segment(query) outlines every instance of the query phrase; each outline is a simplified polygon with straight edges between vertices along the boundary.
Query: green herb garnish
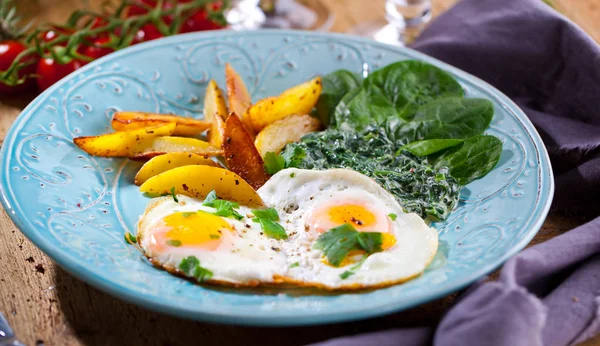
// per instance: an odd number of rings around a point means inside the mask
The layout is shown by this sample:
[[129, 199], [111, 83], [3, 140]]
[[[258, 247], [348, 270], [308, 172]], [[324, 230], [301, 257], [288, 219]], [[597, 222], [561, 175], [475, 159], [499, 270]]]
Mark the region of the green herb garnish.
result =
[[182, 242], [179, 240], [171, 239], [166, 242], [166, 244], [174, 247], [178, 247], [182, 245]]
[[341, 275], [340, 273], [340, 278], [342, 279], [346, 279], [352, 275], [354, 275], [355, 272], [351, 271], [344, 271]]
[[294, 178], [295, 176], [295, 172], [293, 172], [290, 174], [290, 178]]
[[201, 205], [211, 207], [215, 209], [214, 215], [225, 217], [229, 217], [233, 216], [235, 219], [240, 220], [244, 217], [238, 213], [235, 209], [239, 208], [239, 204], [237, 203], [217, 198], [216, 192], [213, 189], [207, 196], [205, 200]]
[[191, 216], [197, 213], [195, 212], [183, 212], [182, 215], [182, 217], [186, 218]]
[[172, 187], [170, 191], [174, 201], [177, 203], [179, 203], [179, 201], [176, 195], [175, 191], [175, 187]]
[[290, 268], [294, 268], [299, 266], [299, 262], [295, 262], [293, 263], [288, 267]]
[[279, 216], [277, 212], [274, 208], [269, 208], [267, 209], [263, 209], [251, 210], [255, 217], [252, 221], [260, 224], [262, 229], [268, 237], [273, 238], [278, 240], [283, 239], [287, 239], [288, 236], [284, 228], [276, 221], [279, 221]]
[[210, 239], [220, 239], [220, 235], [212, 234], [210, 234]]
[[371, 232], [359, 232], [352, 226], [347, 224], [334, 228], [323, 234], [318, 238], [314, 246], [315, 249], [322, 249], [329, 263], [337, 268], [350, 251], [355, 250], [363, 250], [369, 254], [382, 251], [381, 245], [383, 241], [383, 237], [381, 233]]
[[397, 219], [397, 215], [394, 213], [390, 213], [389, 215], [388, 213], [388, 218], [389, 216], [391, 220], [394, 221]]
[[268, 173], [272, 175], [275, 174], [281, 170], [285, 169], [285, 161], [283, 157], [273, 152], [269, 152], [265, 154], [264, 161], [264, 165], [265, 169]]
[[137, 242], [137, 238], [129, 232], [127, 232], [124, 234], [124, 238], [125, 240], [128, 244], [136, 244]]
[[194, 256], [188, 256], [181, 261], [179, 268], [185, 275], [191, 276], [195, 278], [200, 282], [210, 279], [213, 275], [212, 271], [205, 268], [200, 265], [200, 261]]
[[340, 278], [345, 279], [352, 275], [354, 275], [356, 270], [360, 268], [368, 256], [366, 254], [363, 258], [348, 270], [340, 274]]

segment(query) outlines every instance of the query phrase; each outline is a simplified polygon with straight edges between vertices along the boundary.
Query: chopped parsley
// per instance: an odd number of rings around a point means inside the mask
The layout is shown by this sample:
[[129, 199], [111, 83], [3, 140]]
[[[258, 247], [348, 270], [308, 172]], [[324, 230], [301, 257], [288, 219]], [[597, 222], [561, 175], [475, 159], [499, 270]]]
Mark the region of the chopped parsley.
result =
[[383, 241], [383, 237], [381, 233], [371, 232], [359, 232], [352, 226], [347, 224], [334, 228], [323, 234], [318, 238], [314, 246], [315, 249], [322, 249], [329, 263], [337, 268], [347, 255], [350, 252], [354, 250], [363, 250], [368, 254], [382, 251], [381, 245]]
[[179, 270], [183, 272], [183, 273], [196, 279], [200, 282], [202, 282], [210, 279], [213, 275], [212, 271], [205, 268], [200, 265], [200, 261], [194, 256], [189, 256], [184, 258], [179, 265]]
[[282, 156], [277, 154], [273, 152], [269, 152], [265, 154], [264, 161], [264, 167], [267, 172], [268, 173], [272, 175], [276, 173], [285, 168], [285, 160]]
[[262, 209], [252, 210], [255, 217], [252, 221], [260, 224], [262, 229], [268, 237], [273, 238], [278, 240], [283, 239], [287, 239], [288, 236], [284, 228], [276, 221], [279, 221], [279, 216], [274, 208], [270, 208], [266, 209]]
[[390, 213], [389, 215], [388, 213], [388, 218], [389, 216], [391, 220], [394, 221], [397, 219], [397, 215], [394, 213]]
[[346, 279], [352, 275], [354, 275], [356, 270], [360, 268], [368, 256], [366, 254], [363, 258], [348, 270], [343, 272], [340, 276], [341, 279]]
[[340, 278], [342, 279], [346, 279], [355, 273], [352, 271], [344, 271], [341, 275], [340, 273]]
[[183, 212], [182, 215], [182, 217], [186, 218], [191, 216], [197, 213], [195, 212]]
[[213, 189], [207, 196], [205, 200], [202, 205], [205, 206], [211, 207], [215, 209], [214, 215], [225, 217], [229, 217], [233, 216], [235, 219], [240, 220], [244, 217], [235, 210], [235, 209], [239, 208], [239, 204], [234, 202], [229, 201], [220, 199], [217, 197], [216, 193]]
[[290, 268], [294, 268], [299, 266], [299, 262], [295, 262], [293, 263], [288, 267]]
[[128, 244], [136, 244], [137, 242], [137, 238], [129, 232], [127, 232], [124, 234], [124, 238], [125, 240]]
[[178, 247], [182, 245], [182, 242], [179, 240], [171, 239], [167, 241], [166, 244], [174, 247]]
[[220, 239], [220, 235], [212, 234], [210, 234], [210, 239]]
[[295, 176], [295, 172], [293, 172], [290, 174], [290, 178], [294, 178]]
[[170, 191], [174, 201], [177, 203], [179, 203], [179, 201], [176, 195], [175, 191], [175, 187], [172, 187]]

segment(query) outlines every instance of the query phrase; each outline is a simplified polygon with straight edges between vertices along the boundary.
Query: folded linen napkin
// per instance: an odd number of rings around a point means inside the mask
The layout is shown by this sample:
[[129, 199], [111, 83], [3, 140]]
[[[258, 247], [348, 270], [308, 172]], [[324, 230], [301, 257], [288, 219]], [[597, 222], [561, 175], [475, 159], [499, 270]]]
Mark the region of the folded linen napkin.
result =
[[551, 157], [556, 183], [553, 210], [596, 219], [549, 241], [530, 248], [512, 258], [504, 265], [499, 280], [485, 283], [481, 281], [468, 289], [445, 315], [438, 326], [390, 330], [329, 340], [318, 345], [338, 346], [347, 345], [496, 345], [500, 346], [569, 345], [579, 343], [600, 333], [600, 106], [600, 46], [579, 28], [540, 0], [463, 0], [431, 24], [412, 47], [484, 79], [514, 100], [526, 113], [540, 132]]

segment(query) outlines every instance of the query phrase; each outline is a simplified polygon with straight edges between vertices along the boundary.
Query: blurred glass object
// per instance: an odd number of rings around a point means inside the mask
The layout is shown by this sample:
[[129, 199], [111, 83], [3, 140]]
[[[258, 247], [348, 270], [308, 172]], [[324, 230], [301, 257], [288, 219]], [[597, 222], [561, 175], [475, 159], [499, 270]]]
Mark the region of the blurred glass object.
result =
[[372, 22], [361, 23], [350, 30], [350, 34], [371, 38], [377, 41], [394, 45], [405, 45], [413, 41], [423, 29], [431, 18], [431, 0], [387, 0], [385, 6], [385, 19]]
[[232, 29], [237, 30], [252, 30], [266, 28], [295, 29], [321, 31], [328, 31], [333, 24], [334, 16], [327, 6], [324, 5], [322, 1], [316, 0], [233, 0], [231, 8], [226, 12], [226, 17]]

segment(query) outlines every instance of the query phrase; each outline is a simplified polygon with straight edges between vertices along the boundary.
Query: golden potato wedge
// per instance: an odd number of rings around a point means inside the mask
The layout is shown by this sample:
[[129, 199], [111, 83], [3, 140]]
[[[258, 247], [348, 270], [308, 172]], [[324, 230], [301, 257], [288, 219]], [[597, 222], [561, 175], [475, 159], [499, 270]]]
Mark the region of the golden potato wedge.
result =
[[287, 116], [294, 114], [308, 114], [315, 106], [321, 93], [322, 87], [321, 77], [316, 78], [287, 90], [277, 97], [269, 97], [261, 100], [252, 106], [246, 111], [255, 132], [260, 132], [263, 128], [272, 123]]
[[202, 199], [206, 197], [210, 191], [215, 190], [218, 197], [252, 207], [259, 207], [263, 205], [262, 200], [253, 188], [237, 174], [222, 168], [202, 165], [189, 165], [175, 168], [157, 175], [149, 179], [140, 187], [140, 191], [146, 193], [160, 195], [170, 193], [173, 186], [175, 194], [181, 194]]
[[120, 131], [136, 129], [159, 125], [167, 123], [176, 123], [177, 125], [176, 129], [173, 135], [180, 136], [193, 136], [201, 133], [210, 128], [211, 124], [207, 121], [182, 116], [163, 114], [136, 112], [118, 112], [114, 114], [111, 124], [116, 131]]
[[276, 121], [265, 127], [258, 135], [255, 140], [255, 145], [262, 157], [269, 152], [279, 153], [289, 142], [298, 142], [306, 134], [317, 131], [321, 126], [319, 120], [309, 115], [305, 114], [303, 115], [291, 115]]
[[106, 157], [126, 157], [130, 156], [133, 149], [137, 147], [140, 142], [149, 141], [160, 136], [169, 136], [176, 130], [176, 123], [167, 123], [165, 124], [146, 128], [116, 132], [97, 136], [90, 136], [78, 137], [73, 139], [74, 143], [80, 148], [91, 155]]
[[221, 155], [223, 150], [212, 147], [208, 142], [193, 138], [179, 137], [164, 136], [141, 141], [140, 140], [130, 153], [129, 158], [133, 160], [144, 161], [152, 158], [156, 156], [174, 152], [183, 152], [196, 154], [205, 156], [207, 157]]
[[151, 159], [142, 166], [135, 177], [135, 184], [139, 186], [154, 176], [174, 168], [190, 165], [206, 165], [208, 166], [219, 167], [218, 163], [211, 159], [197, 154], [182, 152], [175, 152], [157, 156]]
[[254, 137], [255, 133], [249, 118], [246, 114], [247, 109], [251, 106], [252, 100], [250, 95], [242, 78], [233, 68], [228, 62], [225, 68], [227, 91], [227, 93], [230, 111], [237, 114], [251, 136]]
[[216, 148], [221, 148], [223, 143], [224, 121], [227, 116], [227, 109], [224, 98], [220, 89], [214, 80], [211, 80], [208, 85], [205, 95], [204, 106], [204, 120], [211, 123], [211, 127], [209, 133], [209, 143]]
[[225, 139], [223, 145], [223, 154], [229, 169], [239, 175], [249, 183], [253, 188], [258, 189], [270, 178], [264, 168], [264, 163], [260, 154], [256, 148], [251, 137], [245, 129], [242, 123], [236, 114], [231, 113], [228, 118], [225, 125]]

